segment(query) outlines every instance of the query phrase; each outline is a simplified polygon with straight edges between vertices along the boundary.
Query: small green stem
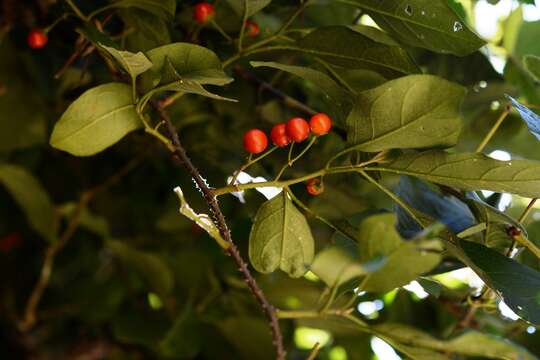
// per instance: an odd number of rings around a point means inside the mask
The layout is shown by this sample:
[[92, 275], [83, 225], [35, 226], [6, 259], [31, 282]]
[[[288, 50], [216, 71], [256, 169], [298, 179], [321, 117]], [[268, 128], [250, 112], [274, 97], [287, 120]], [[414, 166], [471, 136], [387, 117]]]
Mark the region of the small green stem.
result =
[[45, 34], [49, 33], [52, 29], [62, 21], [68, 18], [71, 15], [68, 13], [64, 13], [63, 15], [58, 18], [52, 23], [50, 25], [43, 29], [43, 31]]
[[275, 311], [279, 319], [289, 319], [312, 318], [319, 318], [327, 316], [346, 316], [351, 313], [354, 309], [329, 309], [324, 312], [309, 310], [289, 311], [279, 310]]
[[89, 22], [89, 18], [85, 16], [82, 12], [75, 4], [72, 0], [65, 0], [68, 5], [70, 6], [73, 11], [79, 18], [85, 22]]
[[232, 38], [221, 28], [213, 18], [210, 22], [213, 26], [227, 41], [232, 42]]
[[291, 188], [286, 187], [286, 190], [289, 195], [293, 201], [295, 203], [300, 207], [306, 212], [315, 218], [319, 220], [334, 230], [339, 232], [345, 234], [344, 231], [341, 230], [336, 226], [330, 222], [330, 221], [319, 215], [312, 210], [294, 195], [294, 193], [289, 189]]
[[374, 185], [388, 196], [408, 213], [420, 226], [425, 227], [428, 225], [418, 218], [414, 210], [400, 198], [395, 194], [370, 176], [363, 170], [359, 168], [358, 172], [364, 176], [368, 181]]
[[490, 130], [486, 135], [482, 141], [478, 146], [476, 150], [477, 154], [483, 151], [486, 146], [495, 134], [498, 129], [509, 113], [509, 109], [507, 107], [501, 114], [493, 126]]
[[520, 216], [518, 220], [518, 223], [522, 224], [524, 221], [528, 216], [532, 210], [535, 204], [538, 199], [536, 198], [532, 198], [526, 208]]
[[117, 7], [117, 5], [115, 4], [111, 4], [106, 6], [105, 6], [90, 13], [87, 17], [90, 21], [92, 19], [99, 14], [106, 11]]
[[248, 0], [243, 0], [244, 6], [244, 10], [241, 28], [238, 41], [238, 52], [240, 53], [242, 50], [243, 39], [245, 34], [246, 25], [248, 14], [248, 10], [249, 4]]
[[249, 167], [267, 156], [273, 152], [278, 149], [278, 146], [274, 146], [261, 155], [254, 159], [252, 159], [252, 154], [249, 155], [247, 162], [243, 165], [236, 171], [234, 176], [231, 180], [228, 185], [234, 186], [237, 178], [240, 173], [245, 170]]
[[292, 154], [294, 143], [293, 141], [291, 144], [289, 150], [288, 159], [288, 163], [283, 166], [279, 172], [274, 180], [274, 181], [278, 181], [288, 167], [292, 167], [292, 165], [304, 155], [313, 145], [316, 141], [318, 137], [313, 137], [308, 144], [296, 157], [292, 158]]

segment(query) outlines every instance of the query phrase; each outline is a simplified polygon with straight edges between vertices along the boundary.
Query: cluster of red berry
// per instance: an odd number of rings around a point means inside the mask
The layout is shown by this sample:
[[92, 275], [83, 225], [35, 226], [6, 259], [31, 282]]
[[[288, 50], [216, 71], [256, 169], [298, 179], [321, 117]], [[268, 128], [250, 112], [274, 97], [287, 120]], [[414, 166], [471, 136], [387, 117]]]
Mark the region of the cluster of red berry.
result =
[[[332, 120], [327, 114], [321, 113], [317, 113], [311, 117], [309, 122], [302, 118], [298, 117], [292, 118], [286, 123], [280, 123], [274, 126], [270, 133], [270, 138], [273, 144], [278, 147], [284, 147], [288, 145], [292, 142], [300, 143], [307, 139], [310, 133], [316, 136], [321, 136], [327, 134], [330, 130], [332, 126]], [[260, 129], [251, 129], [244, 134], [243, 143], [245, 150], [252, 154], [257, 154], [265, 151], [268, 145], [268, 139], [266, 134]], [[306, 185], [308, 193], [312, 195], [318, 195], [324, 191], [323, 184], [319, 178], [309, 179]]]
[[[285, 147], [293, 141], [299, 143], [307, 139], [310, 133], [316, 136], [321, 136], [327, 134], [330, 130], [332, 126], [332, 121], [330, 117], [323, 113], [317, 113], [311, 117], [309, 123], [302, 118], [298, 117], [292, 118], [286, 123], [280, 123], [274, 126], [269, 134], [273, 144], [279, 147]], [[262, 152], [268, 147], [268, 139], [265, 133], [259, 129], [251, 129], [244, 134], [244, 147], [246, 151], [252, 154], [257, 154]]]
[[[199, 24], [205, 24], [213, 19], [215, 15], [215, 10], [213, 5], [209, 3], [205, 2], [199, 2], [194, 6], [193, 17], [195, 21]], [[251, 37], [255, 37], [260, 33], [260, 29], [257, 23], [249, 20], [247, 20], [245, 24], [245, 32], [246, 36]]]

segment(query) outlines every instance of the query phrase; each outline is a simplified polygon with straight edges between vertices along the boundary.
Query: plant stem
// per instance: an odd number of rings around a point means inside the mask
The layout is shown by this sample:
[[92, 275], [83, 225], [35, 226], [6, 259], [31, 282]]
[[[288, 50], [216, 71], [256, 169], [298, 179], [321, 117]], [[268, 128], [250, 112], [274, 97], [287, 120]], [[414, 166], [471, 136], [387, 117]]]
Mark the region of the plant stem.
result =
[[317, 137], [313, 137], [308, 144], [296, 157], [292, 158], [292, 153], [294, 145], [294, 142], [291, 143], [289, 150], [288, 159], [288, 163], [283, 166], [275, 178], [274, 181], [278, 181], [287, 168], [290, 167], [298, 160], [310, 149], [317, 139]]
[[243, 0], [244, 6], [244, 11], [243, 15], [241, 28], [238, 41], [238, 52], [240, 53], [242, 50], [243, 39], [245, 34], [246, 24], [248, 15], [249, 1], [247, 0]]
[[211, 21], [210, 21], [213, 26], [227, 41], [232, 42], [232, 38], [221, 28], [213, 18]]
[[486, 146], [495, 134], [498, 129], [509, 113], [510, 109], [506, 107], [490, 130], [486, 135], [482, 141], [478, 146], [476, 150], [477, 153], [482, 152]]
[[300, 207], [307, 213], [308, 213], [315, 218], [319, 220], [334, 230], [344, 234], [346, 234], [336, 226], [330, 222], [330, 221], [319, 215], [312, 210], [294, 195], [294, 193], [287, 186], [286, 190], [289, 195], [293, 201], [295, 203]]
[[78, 17], [85, 22], [89, 22], [89, 18], [85, 16], [82, 12], [75, 4], [72, 0], [65, 0], [66, 2]]
[[275, 308], [267, 299], [263, 292], [260, 288], [235, 244], [232, 239], [231, 234], [215, 195], [188, 156], [181, 142], [178, 134], [171, 120], [165, 110], [156, 102], [152, 102], [153, 106], [166, 126], [167, 131], [172, 143], [173, 147], [171, 151], [190, 175], [198, 187], [201, 191], [204, 198], [214, 216], [214, 222], [224, 240], [231, 245], [225, 250], [234, 260], [246, 282], [251, 292], [261, 307], [269, 322], [276, 354], [276, 360], [285, 360], [286, 353], [284, 349], [282, 336]]
[[532, 210], [535, 204], [538, 199], [536, 198], [532, 198], [526, 208], [520, 216], [518, 220], [518, 223], [522, 224], [524, 221], [528, 216]]

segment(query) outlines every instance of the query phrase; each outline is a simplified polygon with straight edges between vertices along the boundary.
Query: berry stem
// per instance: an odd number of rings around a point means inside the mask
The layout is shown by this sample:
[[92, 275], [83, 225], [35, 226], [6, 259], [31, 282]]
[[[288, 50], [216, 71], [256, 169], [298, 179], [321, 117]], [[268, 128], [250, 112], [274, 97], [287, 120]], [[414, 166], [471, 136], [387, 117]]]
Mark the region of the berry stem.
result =
[[229, 42], [232, 42], [232, 38], [228, 35], [214, 19], [213, 19], [209, 21], [215, 29]]
[[72, 0], [65, 0], [66, 2], [77, 16], [82, 20], [85, 22], [89, 22], [90, 19], [82, 13], [82, 12], [75, 4]]
[[510, 109], [508, 105], [496, 121], [495, 123], [478, 146], [476, 150], [477, 153], [482, 152], [492, 138], [495, 134], [498, 129], [509, 113]]
[[238, 169], [233, 177], [229, 182], [228, 185], [235, 185], [238, 175], [249, 167], [267, 156], [279, 148], [276, 146], [274, 146], [261, 155], [257, 157], [254, 159], [252, 159], [253, 154], [250, 154], [247, 160], [247, 162]]
[[249, 6], [249, 1], [245, 0], [243, 1], [244, 5], [244, 11], [243, 16], [242, 23], [238, 40], [238, 50], [239, 54], [242, 51], [243, 39], [245, 35], [246, 25], [248, 16]]
[[278, 181], [288, 167], [292, 167], [292, 165], [304, 155], [312, 146], [316, 141], [318, 137], [312, 137], [312, 138], [306, 147], [295, 157], [291, 159], [294, 142], [291, 143], [289, 151], [288, 162], [281, 169], [274, 180], [274, 181]]

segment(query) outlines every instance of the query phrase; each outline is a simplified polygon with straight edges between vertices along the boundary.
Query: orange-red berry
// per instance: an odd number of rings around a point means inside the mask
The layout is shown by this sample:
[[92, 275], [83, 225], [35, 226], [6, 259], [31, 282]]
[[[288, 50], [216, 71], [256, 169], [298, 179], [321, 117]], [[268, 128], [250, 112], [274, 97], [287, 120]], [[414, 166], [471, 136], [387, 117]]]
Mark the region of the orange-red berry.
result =
[[205, 2], [200, 2], [196, 4], [194, 8], [193, 17], [196, 22], [200, 24], [204, 24], [211, 20], [214, 17], [215, 13], [214, 7], [212, 4]]
[[323, 113], [317, 113], [311, 117], [309, 124], [311, 131], [314, 135], [319, 136], [327, 134], [330, 130], [332, 126], [332, 122], [331, 118], [327, 115]]
[[31, 30], [27, 37], [27, 42], [29, 47], [33, 49], [39, 49], [44, 48], [48, 41], [48, 39], [47, 35], [40, 29], [36, 28]]
[[324, 190], [324, 186], [320, 179], [318, 178], [314, 178], [307, 181], [306, 186], [307, 192], [311, 195], [315, 196], [321, 194]]
[[286, 125], [285, 123], [282, 123], [275, 125], [272, 129], [270, 133], [270, 138], [273, 144], [279, 147], [284, 147], [291, 143], [291, 139], [287, 136], [286, 129]]
[[245, 27], [247, 29], [245, 30], [246, 36], [251, 37], [256, 37], [260, 33], [260, 29], [258, 24], [255, 22], [248, 20], [247, 19]]
[[289, 138], [295, 142], [299, 143], [303, 141], [308, 138], [310, 132], [310, 128], [308, 122], [302, 118], [296, 117], [289, 120], [286, 125], [286, 133]]
[[268, 140], [266, 134], [262, 131], [258, 129], [251, 129], [245, 133], [243, 139], [244, 149], [248, 152], [253, 154], [257, 154], [263, 152], [267, 148], [268, 144]]

